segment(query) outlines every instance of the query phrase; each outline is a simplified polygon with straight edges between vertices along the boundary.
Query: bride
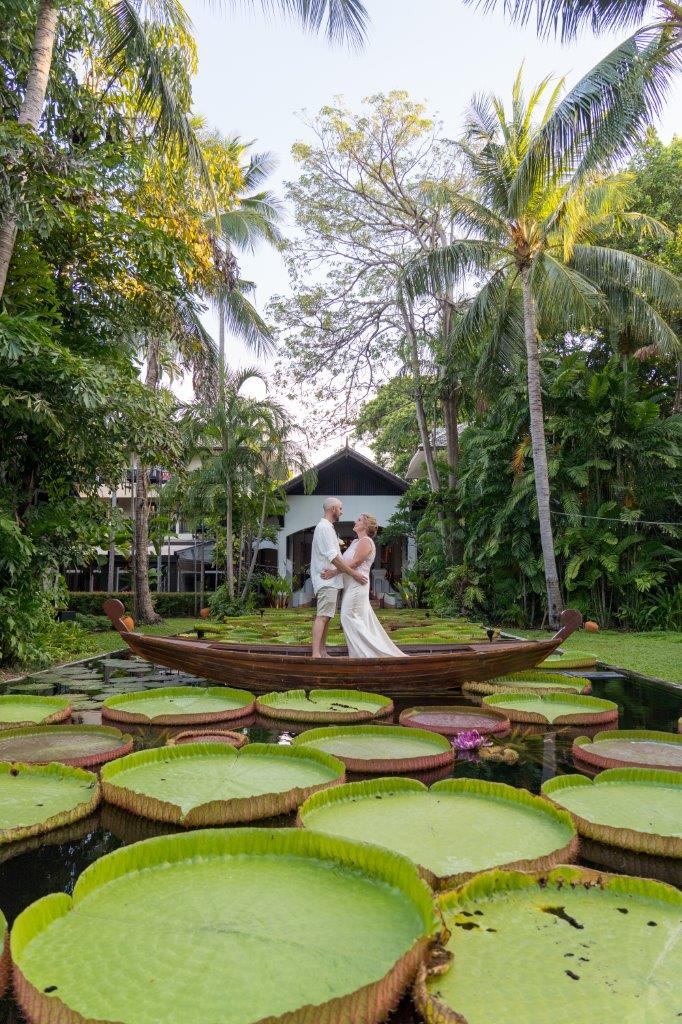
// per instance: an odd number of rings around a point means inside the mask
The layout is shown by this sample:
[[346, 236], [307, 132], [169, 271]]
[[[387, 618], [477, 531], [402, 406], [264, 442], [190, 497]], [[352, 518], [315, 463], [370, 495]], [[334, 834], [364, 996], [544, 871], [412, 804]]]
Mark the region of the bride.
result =
[[[370, 604], [370, 570], [376, 556], [376, 549], [373, 539], [377, 532], [377, 522], [374, 516], [362, 513], [355, 522], [353, 529], [357, 536], [342, 556], [344, 561], [368, 579], [364, 584], [359, 583], [352, 577], [344, 574], [344, 586], [341, 610], [341, 623], [346, 639], [350, 658], [407, 657], [392, 641], [382, 627]], [[332, 579], [340, 574], [339, 569], [325, 569], [321, 574], [324, 579]]]

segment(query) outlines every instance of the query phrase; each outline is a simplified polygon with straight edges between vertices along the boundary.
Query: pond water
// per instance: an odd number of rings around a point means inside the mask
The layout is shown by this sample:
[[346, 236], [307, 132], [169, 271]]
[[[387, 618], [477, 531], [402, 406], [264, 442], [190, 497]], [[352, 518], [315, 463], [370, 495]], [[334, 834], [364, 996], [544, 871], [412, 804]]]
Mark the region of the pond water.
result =
[[[41, 896], [54, 891], [71, 892], [78, 876], [89, 864], [122, 845], [172, 831], [172, 827], [150, 823], [106, 804], [93, 816], [66, 831], [37, 838], [34, 848], [0, 847], [0, 905], [10, 924], [21, 910]], [[3, 691], [66, 694], [74, 698], [74, 722], [100, 723], [99, 707], [103, 698], [115, 693], [177, 685], [206, 685], [206, 681], [132, 659], [128, 655], [108, 657], [37, 675]], [[500, 742], [517, 750], [520, 760], [512, 766], [482, 760], [471, 754], [459, 755], [453, 767], [415, 777], [429, 784], [442, 777], [471, 777], [503, 782], [538, 793], [542, 782], [555, 775], [575, 771], [570, 752], [574, 735], [587, 733], [586, 728], [549, 730], [541, 734], [520, 726]], [[619, 728], [644, 728], [675, 732], [682, 709], [682, 690], [611, 674], [587, 673], [592, 679], [593, 695], [616, 701], [620, 708]], [[286, 728], [272, 720], [251, 718], [226, 727], [247, 733], [251, 741], [289, 743], [295, 734], [311, 726], [300, 723]], [[170, 736], [189, 727], [120, 728], [133, 732], [136, 749], [164, 745]], [[466, 697], [436, 694], [421, 698], [395, 702], [394, 723], [403, 709], [414, 704], [472, 704]], [[22, 1024], [24, 1019], [10, 996], [0, 1002], [0, 1024]], [[421, 1019], [407, 997], [390, 1020], [395, 1024], [417, 1024]], [[286, 827], [294, 826], [294, 815], [258, 823], [264, 825]], [[352, 774], [351, 781], [362, 777]]]

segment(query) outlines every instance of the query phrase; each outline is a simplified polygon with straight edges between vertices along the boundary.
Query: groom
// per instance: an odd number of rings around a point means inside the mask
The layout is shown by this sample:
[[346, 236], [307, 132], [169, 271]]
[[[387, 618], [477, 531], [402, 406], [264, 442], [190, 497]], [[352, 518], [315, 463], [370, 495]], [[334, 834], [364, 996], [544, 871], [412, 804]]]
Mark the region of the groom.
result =
[[[330, 621], [336, 613], [338, 593], [343, 586], [343, 574], [351, 575], [360, 584], [367, 583], [367, 576], [355, 570], [342, 559], [338, 538], [333, 524], [340, 520], [343, 510], [342, 504], [337, 498], [327, 497], [323, 504], [323, 516], [314, 531], [311, 555], [310, 574], [317, 601], [317, 611], [312, 630], [312, 658], [330, 657], [326, 651], [326, 641]], [[323, 579], [321, 573], [332, 566], [338, 570], [338, 575], [330, 579]]]

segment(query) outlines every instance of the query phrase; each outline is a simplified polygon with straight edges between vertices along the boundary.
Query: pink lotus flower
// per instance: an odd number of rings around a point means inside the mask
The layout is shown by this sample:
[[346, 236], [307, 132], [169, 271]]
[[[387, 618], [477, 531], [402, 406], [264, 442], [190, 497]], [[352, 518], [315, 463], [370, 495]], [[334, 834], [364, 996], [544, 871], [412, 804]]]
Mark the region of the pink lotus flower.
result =
[[463, 751], [477, 750], [483, 746], [488, 746], [492, 745], [492, 741], [483, 735], [476, 729], [460, 731], [452, 742], [456, 750]]

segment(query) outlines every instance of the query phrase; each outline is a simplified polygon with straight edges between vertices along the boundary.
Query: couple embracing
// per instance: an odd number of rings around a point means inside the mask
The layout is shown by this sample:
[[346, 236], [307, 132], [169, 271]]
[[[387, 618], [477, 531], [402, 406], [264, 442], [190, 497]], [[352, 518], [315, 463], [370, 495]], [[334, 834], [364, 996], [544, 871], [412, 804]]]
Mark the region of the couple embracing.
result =
[[370, 604], [370, 570], [375, 558], [376, 550], [373, 538], [377, 532], [377, 522], [373, 516], [363, 512], [356, 520], [353, 527], [356, 537], [343, 555], [334, 526], [341, 518], [343, 510], [342, 504], [337, 498], [329, 497], [323, 502], [323, 516], [314, 531], [311, 556], [310, 574], [317, 601], [317, 612], [312, 631], [312, 658], [329, 658], [326, 648], [326, 640], [330, 621], [336, 613], [339, 594], [341, 590], [341, 623], [346, 639], [349, 658], [405, 657], [383, 629]]

